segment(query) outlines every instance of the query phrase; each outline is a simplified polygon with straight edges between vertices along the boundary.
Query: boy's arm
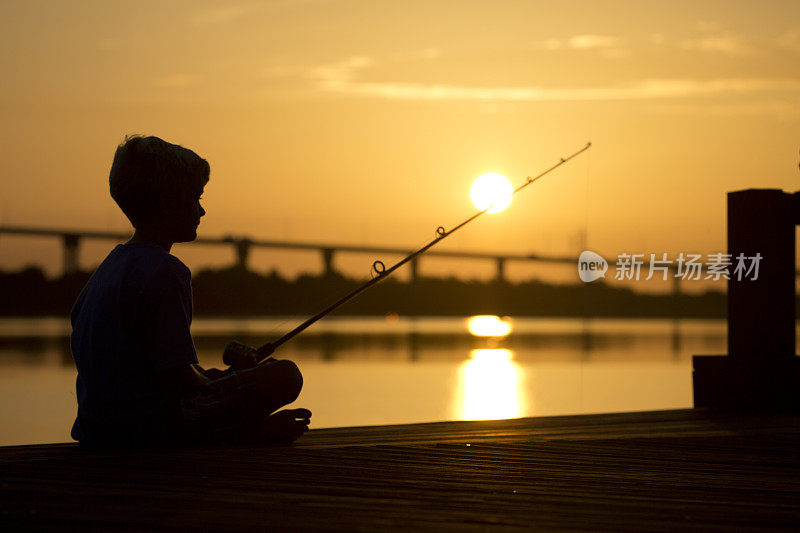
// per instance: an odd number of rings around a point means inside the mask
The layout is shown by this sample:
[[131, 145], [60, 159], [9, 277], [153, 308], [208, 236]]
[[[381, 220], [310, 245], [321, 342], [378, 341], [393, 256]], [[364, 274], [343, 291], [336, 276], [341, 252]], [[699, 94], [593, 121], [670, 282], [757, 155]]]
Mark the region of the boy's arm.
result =
[[184, 392], [209, 382], [199, 366], [190, 331], [192, 316], [191, 276], [189, 270], [176, 258], [168, 256], [154, 274], [143, 293], [143, 303], [142, 314], [147, 335], [151, 343], [150, 353], [151, 363], [162, 385], [168, 390]]
[[211, 381], [197, 364], [187, 364], [173, 367], [161, 372], [160, 376], [163, 386], [169, 390], [184, 392], [195, 390]]

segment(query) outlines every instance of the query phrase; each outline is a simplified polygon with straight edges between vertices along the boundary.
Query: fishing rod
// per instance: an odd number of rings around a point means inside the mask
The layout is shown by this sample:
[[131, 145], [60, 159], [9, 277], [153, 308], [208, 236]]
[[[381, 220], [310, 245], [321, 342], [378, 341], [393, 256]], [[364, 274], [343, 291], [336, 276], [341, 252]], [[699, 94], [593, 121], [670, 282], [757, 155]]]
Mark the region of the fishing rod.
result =
[[[372, 278], [363, 284], [308, 319], [298, 326], [275, 341], [267, 343], [256, 349], [236, 341], [229, 342], [223, 353], [223, 362], [233, 367], [250, 367], [267, 359], [274, 353], [277, 348], [294, 337], [325, 316], [369, 288], [390, 276], [397, 269], [420, 255], [450, 235], [490, 210], [494, 204], [485, 209], [480, 210], [448, 231], [441, 225], [436, 230], [436, 237], [428, 243], [417, 250], [410, 253], [389, 268], [380, 260], [373, 261], [372, 270]], [[534, 177], [528, 176], [523, 184], [512, 191], [512, 196], [590, 148], [592, 142], [588, 142], [583, 148], [565, 158], [561, 158], [557, 163]]]

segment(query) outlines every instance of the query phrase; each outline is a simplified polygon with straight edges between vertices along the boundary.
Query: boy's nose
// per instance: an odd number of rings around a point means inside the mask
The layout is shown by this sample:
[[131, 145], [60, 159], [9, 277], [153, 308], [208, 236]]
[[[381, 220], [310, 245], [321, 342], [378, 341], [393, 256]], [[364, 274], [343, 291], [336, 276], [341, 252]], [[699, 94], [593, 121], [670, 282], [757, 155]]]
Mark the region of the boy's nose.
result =
[[202, 208], [204, 207], [200, 206], [200, 217], [204, 216], [206, 213], [206, 211]]

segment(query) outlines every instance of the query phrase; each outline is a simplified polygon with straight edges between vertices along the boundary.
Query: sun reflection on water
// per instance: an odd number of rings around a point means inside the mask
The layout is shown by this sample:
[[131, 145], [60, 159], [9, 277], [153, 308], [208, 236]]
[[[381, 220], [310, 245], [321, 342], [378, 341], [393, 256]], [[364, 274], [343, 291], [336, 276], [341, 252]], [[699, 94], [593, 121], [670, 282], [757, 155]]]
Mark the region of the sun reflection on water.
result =
[[513, 351], [506, 349], [475, 349], [470, 352], [470, 358], [461, 364], [458, 371], [458, 383], [454, 405], [454, 418], [464, 420], [486, 420], [522, 417], [527, 409], [522, 368], [513, 359]]
[[495, 315], [478, 315], [467, 318], [467, 328], [471, 335], [482, 337], [504, 337], [509, 335], [512, 330], [511, 322], [507, 317], [501, 318]]

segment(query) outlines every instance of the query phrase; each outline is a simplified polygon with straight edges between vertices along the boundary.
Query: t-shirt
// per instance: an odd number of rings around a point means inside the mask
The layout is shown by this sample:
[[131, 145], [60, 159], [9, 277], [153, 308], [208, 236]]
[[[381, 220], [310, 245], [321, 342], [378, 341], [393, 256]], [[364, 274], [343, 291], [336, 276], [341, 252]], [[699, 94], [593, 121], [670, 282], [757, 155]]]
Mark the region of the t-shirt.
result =
[[141, 242], [130, 242], [115, 247], [92, 275], [71, 310], [71, 349], [78, 370], [77, 385], [78, 413], [70, 435], [83, 443], [106, 442], [125, 442], [142, 440], [154, 417], [174, 396], [160, 385], [159, 372], [181, 365], [197, 363], [196, 351], [190, 334], [192, 314], [191, 273], [183, 263], [156, 244]]

